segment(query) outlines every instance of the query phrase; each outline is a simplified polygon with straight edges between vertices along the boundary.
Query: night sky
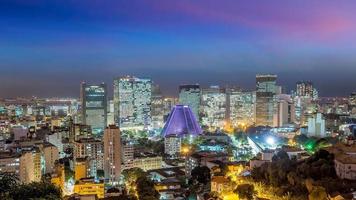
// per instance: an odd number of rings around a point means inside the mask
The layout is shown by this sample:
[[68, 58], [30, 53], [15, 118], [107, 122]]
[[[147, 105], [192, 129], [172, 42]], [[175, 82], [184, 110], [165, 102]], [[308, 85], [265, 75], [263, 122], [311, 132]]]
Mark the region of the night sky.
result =
[[82, 80], [92, 83], [106, 82], [110, 86], [114, 77], [128, 74], [152, 78], [162, 89], [165, 94], [173, 95], [177, 93], [178, 85], [182, 83], [199, 83], [204, 86], [215, 84], [236, 84], [248, 89], [254, 89], [255, 73], [277, 73], [279, 83], [289, 89], [293, 89], [297, 80], [312, 80], [323, 96], [346, 96], [356, 89], [356, 1], [302, 0], [168, 0], [38, 0], [0, 0], [0, 97], [30, 96], [35, 95], [44, 97], [53, 96], [79, 96], [79, 85]]

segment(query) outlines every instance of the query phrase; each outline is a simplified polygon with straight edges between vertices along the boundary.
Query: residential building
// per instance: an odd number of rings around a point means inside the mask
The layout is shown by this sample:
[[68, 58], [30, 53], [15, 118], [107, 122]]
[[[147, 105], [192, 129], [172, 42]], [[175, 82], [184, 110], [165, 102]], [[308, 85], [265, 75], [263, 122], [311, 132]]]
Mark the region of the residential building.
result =
[[120, 129], [113, 125], [111, 125], [105, 129], [104, 134], [104, 170], [105, 178], [109, 183], [114, 184], [114, 185], [118, 183], [120, 177], [121, 171], [121, 160], [122, 153], [121, 144], [121, 138]]
[[167, 154], [171, 157], [175, 157], [180, 154], [181, 150], [181, 138], [177, 136], [173, 135], [171, 135], [164, 138], [165, 150], [165, 154]]

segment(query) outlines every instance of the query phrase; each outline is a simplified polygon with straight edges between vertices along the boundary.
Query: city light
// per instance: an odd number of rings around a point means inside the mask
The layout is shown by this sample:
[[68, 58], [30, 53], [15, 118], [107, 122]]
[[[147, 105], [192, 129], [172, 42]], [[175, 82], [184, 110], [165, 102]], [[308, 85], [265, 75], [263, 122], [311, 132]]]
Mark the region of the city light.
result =
[[268, 137], [266, 140], [267, 144], [272, 145], [276, 144], [275, 143], [275, 139], [272, 137]]

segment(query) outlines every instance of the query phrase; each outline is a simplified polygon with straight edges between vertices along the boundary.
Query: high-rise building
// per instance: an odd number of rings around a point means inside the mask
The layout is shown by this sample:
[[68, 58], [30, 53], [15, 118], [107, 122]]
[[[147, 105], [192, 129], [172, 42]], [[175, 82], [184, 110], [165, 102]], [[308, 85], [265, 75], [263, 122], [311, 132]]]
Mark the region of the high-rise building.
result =
[[105, 178], [109, 183], [114, 185], [118, 183], [120, 177], [121, 171], [121, 150], [122, 152], [121, 145], [121, 138], [120, 129], [113, 125], [111, 125], [105, 129], [104, 134], [104, 170]]
[[73, 155], [74, 159], [79, 158], [83, 158], [87, 157], [89, 161], [89, 166], [90, 176], [95, 177], [97, 176], [97, 170], [103, 170], [103, 156], [104, 152], [103, 147], [103, 142], [99, 140], [92, 138], [83, 138], [74, 142], [74, 153]]
[[164, 123], [167, 120], [170, 113], [173, 107], [178, 104], [178, 99], [176, 98], [167, 97], [163, 99], [163, 107], [164, 119]]
[[18, 176], [19, 180], [23, 183], [30, 183], [34, 181], [36, 181], [35, 172], [34, 174], [35, 168], [34, 158], [32, 152], [15, 153], [5, 152], [0, 152], [0, 170], [1, 172], [5, 172], [12, 173]]
[[128, 77], [124, 77], [118, 78], [114, 80], [114, 98], [115, 120], [117, 124], [121, 130], [129, 129], [134, 130], [141, 130], [145, 129], [150, 128], [151, 124], [151, 97], [152, 83], [151, 79], [126, 76]]
[[313, 83], [310, 81], [300, 81], [296, 83], [296, 91], [295, 95], [299, 97], [308, 97], [314, 99], [312, 100], [316, 100], [318, 97], [318, 93], [316, 89], [315, 87], [314, 89]]
[[230, 88], [226, 90], [227, 100], [227, 115], [231, 125], [234, 127], [242, 126], [246, 127], [255, 123], [255, 105], [256, 97], [255, 92], [247, 91], [241, 91], [240, 89]]
[[42, 150], [43, 155], [45, 163], [45, 174], [47, 174], [52, 173], [55, 169], [55, 164], [59, 159], [59, 153], [58, 148], [54, 145], [50, 143], [45, 143]]
[[152, 93], [151, 110], [152, 122], [152, 126], [154, 129], [158, 129], [163, 127], [164, 123], [164, 115], [163, 98], [162, 94], [158, 85], [153, 85], [152, 88]]
[[201, 105], [201, 109], [202, 113], [201, 118], [201, 122], [203, 126], [206, 126], [211, 129], [221, 129], [224, 127], [226, 118], [226, 96], [225, 91], [218, 86], [211, 86], [210, 88], [204, 89], [202, 90]]
[[276, 95], [276, 105], [273, 120], [273, 126], [276, 127], [280, 127], [284, 125], [290, 124], [295, 122], [295, 105], [290, 95], [282, 94], [278, 94], [280, 95]]
[[200, 86], [197, 84], [193, 84], [195, 85], [180, 85], [179, 88], [179, 104], [189, 106], [192, 110], [195, 116], [199, 119], [199, 111], [200, 105], [201, 93]]
[[269, 126], [273, 126], [273, 118], [274, 108], [275, 98], [274, 100], [277, 90], [276, 83], [277, 75], [272, 75], [268, 74], [266, 75], [262, 75], [258, 74], [257, 76], [256, 74], [256, 125]]
[[82, 114], [82, 118], [83, 124], [90, 125], [92, 130], [93, 134], [99, 134], [103, 133], [103, 131], [107, 124], [107, 89], [105, 84], [95, 85], [89, 85], [84, 82], [81, 85], [81, 96]]

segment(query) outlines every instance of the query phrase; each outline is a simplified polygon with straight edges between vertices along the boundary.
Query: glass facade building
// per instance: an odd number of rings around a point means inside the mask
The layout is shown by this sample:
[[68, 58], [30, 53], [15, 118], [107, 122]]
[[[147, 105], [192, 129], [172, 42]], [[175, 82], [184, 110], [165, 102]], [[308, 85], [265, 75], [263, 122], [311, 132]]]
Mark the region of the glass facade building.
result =
[[91, 126], [92, 132], [94, 134], [99, 134], [103, 132], [107, 124], [107, 88], [104, 83], [97, 85], [89, 85], [84, 82], [81, 85], [81, 95], [82, 117], [82, 123]]
[[269, 126], [273, 126], [273, 121], [274, 107], [275, 97], [277, 89], [276, 84], [277, 75], [272, 75], [269, 74], [265, 75], [256, 75], [256, 125]]
[[201, 94], [201, 90], [199, 85], [197, 84], [193, 84], [195, 85], [183, 85], [179, 86], [179, 104], [189, 106], [196, 117], [199, 118], [199, 113]]

